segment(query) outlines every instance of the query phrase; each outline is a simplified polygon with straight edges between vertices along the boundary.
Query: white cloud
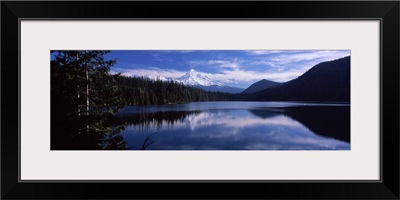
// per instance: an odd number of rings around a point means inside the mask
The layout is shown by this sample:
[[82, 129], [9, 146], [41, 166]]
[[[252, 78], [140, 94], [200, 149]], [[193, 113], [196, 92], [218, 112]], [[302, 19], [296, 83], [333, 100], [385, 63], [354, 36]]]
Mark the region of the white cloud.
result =
[[171, 58], [167, 56], [162, 53], [151, 53], [150, 55], [152, 56], [154, 61], [163, 62], [170, 62], [174, 60], [172, 59]]
[[234, 69], [238, 69], [240, 68], [240, 64], [238, 59], [233, 59], [233, 61], [223, 60], [210, 60], [209, 59], [208, 64], [213, 65], [215, 65], [220, 68], [227, 68]]
[[280, 64], [294, 64], [297, 62], [308, 61], [313, 60], [318, 63], [322, 61], [327, 61], [336, 59], [350, 55], [350, 51], [341, 51], [329, 50], [326, 50], [322, 51], [315, 51], [307, 52], [292, 54], [281, 54], [267, 58], [268, 60], [273, 62], [279, 65]]
[[284, 52], [286, 51], [280, 50], [250, 50], [246, 51], [250, 54], [255, 55], [264, 55], [275, 54]]
[[[230, 59], [198, 60], [191, 60], [186, 63], [192, 68], [197, 68], [196, 70], [201, 72], [206, 68], [212, 68], [216, 71], [212, 74], [208, 75], [210, 78], [227, 85], [245, 88], [251, 84], [260, 80], [265, 79], [278, 82], [286, 82], [298, 77], [317, 64], [322, 62], [336, 59], [350, 55], [350, 51], [322, 50], [324, 51], [283, 51], [273, 50], [264, 51], [259, 50], [255, 51], [247, 51], [253, 55], [254, 55], [254, 59], [250, 58], [245, 60], [236, 58]], [[126, 76], [147, 76], [173, 78], [178, 78], [184, 75], [187, 71], [180, 71], [172, 69], [153, 67], [147, 67], [144, 69], [126, 69], [116, 68], [112, 70], [123, 73], [122, 74]], [[136, 66], [134, 67], [138, 68], [141, 66]]]
[[204, 66], [209, 64], [208, 61], [200, 60], [191, 60], [186, 62], [188, 63], [188, 64], [192, 66]]
[[229, 60], [191, 60], [186, 62], [190, 65], [199, 66], [212, 66], [220, 68], [229, 68], [236, 69], [240, 67], [240, 65], [241, 61], [236, 58], [235, 59]]
[[261, 72], [257, 71], [241, 70], [236, 70], [232, 71], [228, 70], [225, 70], [220, 73], [216, 74], [214, 74], [214, 78], [219, 81], [225, 83], [243, 82], [248, 83], [253, 83], [260, 80], [265, 79], [278, 82], [285, 82], [295, 78], [299, 76], [304, 73], [307, 69], [301, 68], [297, 68], [299, 69], [292, 69], [285, 71], [270, 71], [272, 70]]
[[250, 61], [249, 65], [262, 66], [266, 66], [270, 67], [275, 70], [280, 71], [284, 70], [284, 65], [280, 64], [267, 60], [259, 60], [251, 62]]
[[240, 129], [257, 126], [263, 126], [267, 125], [272, 126], [280, 126], [291, 127], [304, 128], [304, 126], [298, 122], [291, 119], [283, 115], [279, 115], [265, 119], [252, 116], [235, 114], [231, 113], [228, 117], [225, 112], [201, 112], [203, 113], [189, 115], [187, 118], [187, 123], [193, 131], [199, 128], [206, 127], [222, 125], [230, 131], [221, 132], [216, 134], [214, 133], [211, 135], [206, 134], [196, 135], [191, 135], [191, 137], [213, 137], [217, 138], [230, 137], [233, 135], [240, 134]]
[[301, 75], [314, 66], [322, 62], [327, 61], [333, 60], [344, 57], [350, 55], [350, 51], [314, 51], [297, 53], [293, 54], [293, 52], [289, 53], [282, 53], [266, 57], [263, 57], [249, 63], [249, 65], [258, 66], [264, 66], [268, 68], [267, 74], [269, 78], [273, 78], [269, 80], [281, 81], [282, 82], [287, 81]]

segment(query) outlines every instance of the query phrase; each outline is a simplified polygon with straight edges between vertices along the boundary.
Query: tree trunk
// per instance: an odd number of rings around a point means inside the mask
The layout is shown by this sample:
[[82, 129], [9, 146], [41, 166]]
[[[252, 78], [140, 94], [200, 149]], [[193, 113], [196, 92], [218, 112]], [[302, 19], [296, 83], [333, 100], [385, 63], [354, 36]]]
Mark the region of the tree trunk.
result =
[[[80, 86], [78, 83], [77, 87], [77, 91], [78, 105], [77, 104], [78, 108], [78, 120], [80, 120], [81, 112], [80, 106], [81, 108], [80, 101]], [[76, 54], [76, 60], [78, 65], [79, 58], [78, 52], [78, 50]], [[81, 134], [81, 130], [79, 127], [78, 132], [78, 134]]]
[[[86, 85], [86, 117], [89, 117], [89, 61], [90, 59], [88, 55], [88, 53], [86, 50], [86, 58], [87, 56], [86, 63], [86, 82], [87, 80]], [[89, 125], [88, 123], [86, 127], [87, 133], [89, 132]]]
[[87, 63], [86, 72], [86, 78], [87, 82], [86, 87], [86, 108], [87, 116], [89, 116], [89, 83], [88, 85], [89, 81], [89, 76], [88, 69], [88, 65]]
[[[80, 87], [78, 84], [77, 88], [77, 92], [78, 102], [78, 116], [82, 115], [81, 114], [80, 105], [79, 101], [80, 103], [79, 98], [80, 100]], [[77, 50], [76, 56], [76, 60], [79, 61], [79, 57], [78, 52]]]

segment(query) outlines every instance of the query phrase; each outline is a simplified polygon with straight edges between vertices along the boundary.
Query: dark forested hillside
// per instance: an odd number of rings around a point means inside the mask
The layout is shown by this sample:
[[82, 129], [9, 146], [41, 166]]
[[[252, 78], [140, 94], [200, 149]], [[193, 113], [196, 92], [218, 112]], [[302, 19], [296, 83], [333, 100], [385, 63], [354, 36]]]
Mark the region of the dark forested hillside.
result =
[[261, 91], [265, 89], [277, 86], [281, 84], [281, 83], [276, 82], [263, 79], [253, 84], [243, 91], [242, 93], [253, 93]]
[[247, 100], [259, 100], [296, 101], [339, 101], [350, 102], [350, 56], [343, 58], [318, 64], [313, 67], [302, 75], [295, 79], [276, 87], [266, 89], [256, 93], [235, 96], [238, 98], [236, 99]]
[[126, 104], [131, 105], [143, 105], [158, 104], [181, 103], [185, 103], [199, 101], [218, 101], [227, 100], [231, 99], [230, 94], [218, 92], [208, 92], [198, 88], [186, 86], [181, 83], [170, 81], [165, 82], [160, 80], [152, 80], [147, 78], [141, 77], [127, 77], [121, 76], [118, 80], [118, 85]]

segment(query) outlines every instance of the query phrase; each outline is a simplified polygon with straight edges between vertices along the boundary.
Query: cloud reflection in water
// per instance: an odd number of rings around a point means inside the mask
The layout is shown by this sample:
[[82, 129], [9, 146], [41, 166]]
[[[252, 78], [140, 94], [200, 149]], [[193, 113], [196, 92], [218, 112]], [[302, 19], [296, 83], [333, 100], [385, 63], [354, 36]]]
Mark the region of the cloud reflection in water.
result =
[[157, 131], [158, 134], [154, 136], [154, 143], [148, 148], [151, 150], [350, 150], [350, 143], [332, 138], [319, 135], [315, 133], [298, 121], [282, 112], [276, 112], [259, 109], [241, 109], [214, 109], [199, 111], [172, 111], [157, 113], [149, 113], [144, 117], [140, 114], [133, 115], [130, 120], [124, 119], [128, 123], [128, 127], [122, 134], [130, 146], [137, 146], [148, 135]]

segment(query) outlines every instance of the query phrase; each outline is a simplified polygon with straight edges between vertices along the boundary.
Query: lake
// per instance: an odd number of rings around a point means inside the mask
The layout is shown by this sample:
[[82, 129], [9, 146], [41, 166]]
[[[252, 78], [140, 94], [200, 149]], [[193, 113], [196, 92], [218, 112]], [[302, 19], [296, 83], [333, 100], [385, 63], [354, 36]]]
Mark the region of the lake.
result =
[[305, 103], [295, 102], [236, 102], [195, 102], [183, 104], [140, 106], [127, 106], [116, 115], [114, 126], [124, 125], [125, 129], [121, 133], [129, 148], [135, 150], [260, 150], [350, 150], [350, 104]]

